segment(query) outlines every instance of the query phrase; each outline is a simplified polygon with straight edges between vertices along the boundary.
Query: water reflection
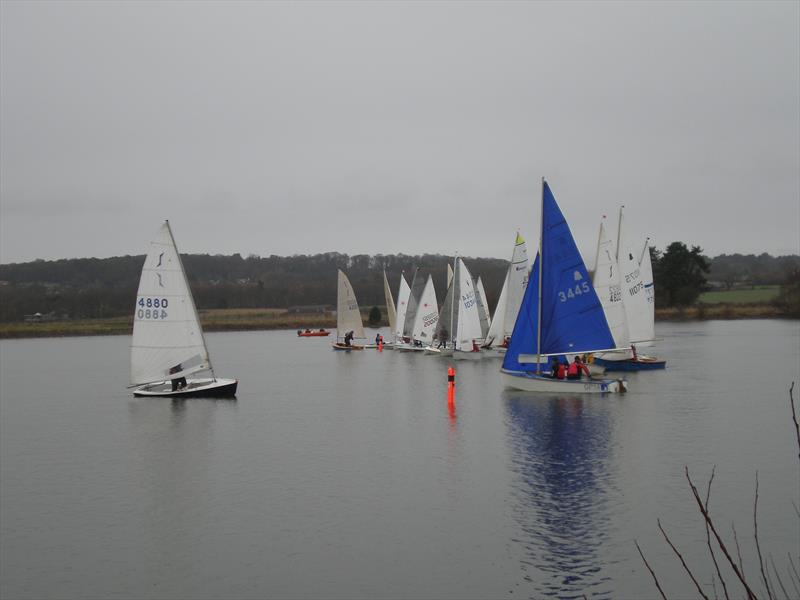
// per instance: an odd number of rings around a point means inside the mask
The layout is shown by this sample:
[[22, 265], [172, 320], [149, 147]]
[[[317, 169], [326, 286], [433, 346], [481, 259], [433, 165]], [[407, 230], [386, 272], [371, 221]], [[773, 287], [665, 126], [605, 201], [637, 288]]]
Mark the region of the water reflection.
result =
[[516, 541], [523, 549], [521, 567], [525, 580], [534, 587], [533, 596], [582, 597], [608, 597], [611, 593], [611, 581], [603, 573], [602, 546], [609, 536], [608, 496], [611, 423], [605, 398], [551, 397], [504, 391], [506, 420], [512, 470], [515, 474], [512, 490], [512, 511], [522, 534]]

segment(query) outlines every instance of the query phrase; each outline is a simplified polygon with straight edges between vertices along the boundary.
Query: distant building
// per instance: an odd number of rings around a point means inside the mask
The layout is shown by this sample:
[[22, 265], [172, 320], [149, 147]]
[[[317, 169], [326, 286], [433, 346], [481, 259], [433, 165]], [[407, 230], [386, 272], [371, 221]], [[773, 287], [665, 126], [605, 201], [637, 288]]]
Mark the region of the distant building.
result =
[[293, 306], [288, 308], [288, 313], [293, 314], [325, 314], [332, 313], [334, 309], [332, 305], [304, 305], [302, 306]]

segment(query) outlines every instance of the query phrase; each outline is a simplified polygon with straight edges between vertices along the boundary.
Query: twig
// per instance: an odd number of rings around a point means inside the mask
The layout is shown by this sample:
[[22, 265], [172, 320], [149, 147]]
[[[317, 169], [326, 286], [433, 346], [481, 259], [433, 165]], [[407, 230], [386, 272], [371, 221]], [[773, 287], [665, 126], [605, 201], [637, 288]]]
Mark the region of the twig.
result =
[[649, 564], [644, 555], [636, 540], [634, 540], [635, 544], [640, 555], [650, 573], [661, 596], [664, 600], [668, 600], [663, 591], [660, 585], [655, 573]]
[[790, 598], [785, 587], [784, 586], [779, 574], [775, 566], [774, 560], [771, 554], [769, 556], [769, 560], [771, 564], [774, 574], [784, 594], [787, 599]]
[[[794, 401], [793, 396], [793, 390], [795, 382], [793, 381], [789, 389], [790, 403], [794, 425], [796, 430], [796, 434], [798, 445], [798, 450], [800, 451], [800, 425], [798, 421], [795, 409]], [[798, 456], [800, 459], [800, 453], [799, 451]]]
[[709, 600], [707, 595], [703, 591], [700, 585], [697, 581], [692, 572], [684, 560], [681, 554], [671, 541], [661, 524], [659, 519], [657, 519], [658, 526], [663, 536], [674, 552], [678, 557], [684, 569], [688, 574], [700, 594], [705, 600]]
[[791, 552], [788, 552], [789, 563], [791, 568], [790, 577], [792, 584], [795, 589], [796, 593], [796, 597], [800, 598], [800, 575], [799, 575], [796, 567], [795, 567]]
[[[710, 531], [708, 523], [706, 521], [705, 526], [707, 537], [707, 546], [718, 577], [721, 583], [726, 600], [730, 600], [727, 589], [727, 586], [723, 577], [722, 576], [711, 542]], [[708, 510], [712, 483], [715, 475], [715, 465], [714, 465], [708, 482], [705, 503], [706, 513]]]
[[712, 573], [711, 579], [711, 583], [714, 594], [714, 596], [715, 600], [719, 600], [718, 594], [716, 588], [716, 579], [714, 575]]
[[754, 535], [757, 551], [761, 573], [768, 596], [771, 600], [774, 598], [765, 572], [763, 560], [758, 536], [757, 512], [759, 483], [758, 480], [758, 473], [756, 470], [756, 480], [754, 504], [753, 516], [754, 524]]
[[738, 536], [735, 528], [735, 524], [736, 523], [732, 522], [732, 530], [735, 542], [738, 560], [739, 568], [744, 572], [742, 559], [740, 550], [740, 546], [738, 540]]
[[749, 586], [735, 562], [732, 558], [724, 542], [716, 530], [708, 512], [704, 506], [699, 494], [690, 477], [688, 471], [688, 467], [685, 467], [685, 473], [693, 494], [704, 518], [714, 535], [720, 548], [725, 556], [734, 572], [737, 576], [745, 589], [750, 600], [755, 600], [757, 597]]

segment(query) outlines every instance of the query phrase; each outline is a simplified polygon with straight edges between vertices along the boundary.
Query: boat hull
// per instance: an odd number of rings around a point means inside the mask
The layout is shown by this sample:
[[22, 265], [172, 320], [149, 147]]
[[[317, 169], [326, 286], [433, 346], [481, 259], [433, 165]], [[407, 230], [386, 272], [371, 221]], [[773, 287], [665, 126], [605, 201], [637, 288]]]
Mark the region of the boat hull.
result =
[[230, 398], [235, 397], [238, 385], [238, 379], [189, 379], [185, 388], [173, 391], [171, 380], [142, 386], [135, 389], [133, 393], [135, 397], [170, 397], [189, 398], [193, 397], [200, 398]]
[[352, 345], [348, 346], [342, 343], [336, 343], [332, 345], [332, 349], [338, 351], [344, 351], [363, 350], [365, 346]]
[[630, 358], [622, 360], [608, 360], [600, 358], [595, 358], [592, 364], [604, 367], [606, 371], [628, 372], [637, 371], [665, 369], [666, 361], [655, 358], [647, 357], [640, 357], [636, 359]]
[[540, 375], [513, 371], [501, 370], [501, 381], [505, 387], [531, 392], [553, 393], [558, 394], [586, 394], [623, 393], [627, 391], [627, 382], [622, 379], [610, 379], [594, 380], [590, 379], [572, 380], [562, 380]]
[[453, 353], [453, 360], [459, 360], [474, 361], [481, 360], [483, 356], [482, 352], [456, 350]]
[[319, 331], [315, 332], [299, 332], [297, 333], [298, 337], [318, 337], [327, 336], [331, 333], [329, 331], [321, 332], [322, 331]]
[[424, 352], [427, 348], [424, 346], [414, 346], [406, 344], [401, 345], [396, 345], [394, 349], [400, 352]]

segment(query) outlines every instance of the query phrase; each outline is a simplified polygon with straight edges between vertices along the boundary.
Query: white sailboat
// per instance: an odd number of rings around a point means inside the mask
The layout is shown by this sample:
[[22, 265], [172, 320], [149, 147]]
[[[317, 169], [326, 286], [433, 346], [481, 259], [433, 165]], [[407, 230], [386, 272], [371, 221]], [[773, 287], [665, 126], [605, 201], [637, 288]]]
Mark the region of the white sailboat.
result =
[[363, 350], [364, 346], [347, 343], [355, 339], [364, 340], [365, 337], [361, 315], [353, 289], [347, 277], [341, 269], [339, 269], [337, 287], [337, 340], [333, 345], [333, 350]]
[[550, 358], [566, 355], [611, 350], [616, 347], [597, 293], [589, 282], [588, 273], [565, 219], [558, 206], [547, 183], [542, 179], [542, 209], [540, 247], [531, 274], [531, 283], [527, 287], [501, 371], [504, 386], [525, 391], [556, 393], [592, 393], [623, 392], [627, 389], [624, 380], [596, 379], [557, 379], [553, 377], [548, 364]]
[[490, 326], [490, 318], [487, 299], [483, 283], [481, 278], [479, 275], [475, 281], [474, 279], [474, 286], [477, 303], [477, 307], [480, 323], [480, 328], [481, 334], [479, 338], [482, 344], [487, 337]]
[[[411, 315], [409, 311], [406, 316], [406, 324], [405, 331], [411, 333], [407, 337], [411, 342], [395, 346], [395, 350], [406, 351], [423, 351], [426, 347], [431, 345], [438, 320], [438, 308], [435, 290], [432, 277], [428, 275], [418, 301], [414, 307], [413, 323], [409, 329], [408, 324]], [[414, 297], [414, 287], [421, 278], [417, 272], [412, 287], [411, 297]]]
[[[623, 371], [665, 369], [665, 361], [649, 356], [639, 355], [636, 351], [637, 346], [650, 345], [655, 337], [654, 322], [654, 302], [652, 296], [652, 269], [650, 265], [649, 252], [643, 269], [640, 259], [626, 233], [623, 222], [624, 207], [620, 207], [617, 242], [616, 257], [621, 272], [620, 285], [629, 342], [628, 350], [601, 354], [595, 358], [595, 363], [603, 366], [608, 370]], [[645, 273], [649, 284], [646, 288]]]
[[397, 299], [396, 320], [396, 324], [393, 330], [395, 344], [402, 341], [408, 306], [410, 293], [410, 288], [405, 278], [403, 273], [401, 273], [400, 282]]
[[[234, 379], [222, 379], [215, 376], [195, 305], [169, 223], [165, 221], [149, 248], [142, 270], [135, 307], [131, 351], [130, 382], [136, 396], [191, 397], [234, 397], [239, 382]], [[211, 378], [186, 378], [202, 371], [210, 372]]]
[[512, 255], [494, 315], [491, 320], [491, 324], [483, 346], [493, 348], [498, 356], [504, 354], [512, 333], [529, 278], [529, 264], [526, 245], [521, 235], [517, 233]]
[[[396, 321], [397, 323], [396, 309], [394, 301], [386, 274], [384, 269], [383, 274], [384, 290], [387, 314], [387, 316], [389, 323], [389, 328], [392, 333], [396, 330]], [[385, 340], [383, 344], [384, 348], [389, 349], [393, 347], [393, 342], [389, 340]]]

